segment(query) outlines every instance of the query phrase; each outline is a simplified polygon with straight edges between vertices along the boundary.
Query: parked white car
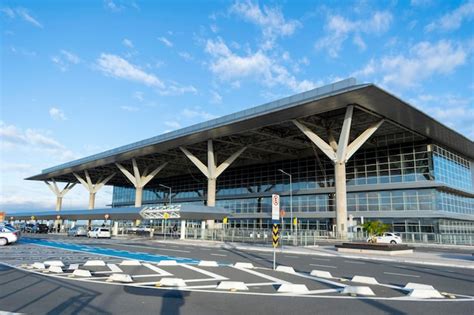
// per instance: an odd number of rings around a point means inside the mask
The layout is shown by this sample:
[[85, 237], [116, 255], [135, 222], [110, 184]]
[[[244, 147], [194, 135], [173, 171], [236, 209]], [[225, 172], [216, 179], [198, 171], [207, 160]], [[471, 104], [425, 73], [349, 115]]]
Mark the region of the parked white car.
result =
[[19, 231], [16, 230], [8, 226], [4, 225], [0, 225], [0, 246], [4, 246], [15, 242], [19, 239]]
[[111, 236], [110, 229], [101, 227], [98, 227], [94, 228], [90, 231], [88, 231], [87, 236], [90, 238], [111, 238]]
[[402, 241], [401, 237], [394, 233], [388, 232], [384, 233], [380, 236], [376, 236], [372, 238], [368, 238], [367, 241], [368, 242], [374, 242], [375, 239], [375, 243], [386, 244], [400, 244], [403, 242]]

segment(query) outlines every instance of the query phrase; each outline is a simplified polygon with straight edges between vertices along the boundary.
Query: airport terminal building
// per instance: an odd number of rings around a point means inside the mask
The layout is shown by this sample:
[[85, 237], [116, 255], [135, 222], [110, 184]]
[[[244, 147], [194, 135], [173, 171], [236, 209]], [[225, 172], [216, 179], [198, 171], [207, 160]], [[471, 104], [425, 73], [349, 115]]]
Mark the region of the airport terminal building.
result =
[[[291, 217], [296, 218], [298, 229], [334, 231], [342, 235], [364, 221], [378, 219], [390, 224], [397, 232], [420, 232], [474, 235], [474, 142], [447, 127], [388, 92], [373, 84], [357, 84], [354, 78], [336, 83], [114, 149], [47, 169], [27, 180], [46, 181], [57, 198], [57, 210], [61, 209], [61, 199], [78, 182], [90, 191], [89, 209], [94, 208], [94, 196], [104, 184], [113, 185], [112, 207], [144, 207], [148, 205], [190, 204], [222, 207], [230, 210], [228, 226], [238, 228], [269, 228], [271, 223], [271, 194], [281, 195], [281, 207], [287, 229], [290, 225]], [[58, 189], [57, 182], [69, 183], [63, 190]]]

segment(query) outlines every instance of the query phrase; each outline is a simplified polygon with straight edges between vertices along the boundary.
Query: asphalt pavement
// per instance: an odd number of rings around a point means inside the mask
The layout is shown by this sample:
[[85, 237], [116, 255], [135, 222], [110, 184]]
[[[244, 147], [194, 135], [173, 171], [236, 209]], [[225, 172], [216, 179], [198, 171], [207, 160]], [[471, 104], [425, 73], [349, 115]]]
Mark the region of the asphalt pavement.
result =
[[[370, 261], [331, 256], [300, 255], [277, 252], [277, 265], [293, 267], [294, 273], [272, 271], [273, 253], [265, 251], [250, 251], [212, 246], [195, 246], [188, 244], [154, 242], [146, 239], [128, 239], [94, 240], [82, 238], [70, 238], [57, 236], [36, 237], [12, 246], [0, 248], [0, 311], [17, 312], [31, 314], [157, 314], [241, 314], [245, 313], [286, 314], [471, 314], [474, 307], [474, 269], [428, 266], [380, 261]], [[409, 282], [430, 285], [443, 294], [441, 299], [412, 299], [403, 288]], [[43, 270], [31, 269], [32, 263], [58, 259], [65, 263], [59, 274]], [[345, 286], [363, 286], [373, 289], [374, 296], [344, 295], [341, 291]], [[309, 291], [303, 294], [283, 294], [277, 290], [283, 283], [306, 285]], [[237, 281], [249, 286], [247, 291], [218, 291], [219, 282]], [[187, 287], [180, 288], [158, 287], [163, 278], [184, 278]], [[122, 283], [110, 282], [109, 276], [114, 273], [129, 274], [134, 283]], [[355, 283], [350, 280], [355, 276], [374, 277], [379, 283], [374, 285]], [[73, 277], [72, 265], [79, 269], [90, 270], [92, 276], [85, 278]], [[310, 276], [310, 271], [315, 270], [330, 272], [332, 278], [324, 279]], [[249, 269], [234, 267], [235, 262], [251, 263], [255, 268]], [[87, 261], [104, 261], [104, 267], [87, 267]], [[201, 265], [202, 261], [216, 261], [219, 266], [213, 267]], [[142, 261], [134, 266], [123, 265], [123, 260]], [[176, 260], [176, 266], [160, 265], [164, 261]]]

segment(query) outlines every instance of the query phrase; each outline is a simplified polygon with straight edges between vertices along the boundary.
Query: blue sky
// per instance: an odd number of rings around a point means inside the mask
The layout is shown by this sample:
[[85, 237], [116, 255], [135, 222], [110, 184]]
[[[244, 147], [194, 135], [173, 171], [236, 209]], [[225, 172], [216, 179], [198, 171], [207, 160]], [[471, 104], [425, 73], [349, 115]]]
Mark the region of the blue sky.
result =
[[[354, 75], [359, 81], [376, 83], [469, 138], [474, 139], [474, 1], [446, 1], [424, 0], [400, 1], [274, 1], [266, 2], [244, 1], [7, 1], [0, 2], [1, 40], [0, 184], [0, 209], [53, 208], [55, 199], [42, 182], [26, 182], [23, 178], [38, 173], [45, 168], [240, 110]], [[64, 208], [85, 208], [88, 202], [86, 190], [78, 185], [64, 199]], [[111, 188], [98, 192], [96, 206], [103, 206], [111, 201]]]

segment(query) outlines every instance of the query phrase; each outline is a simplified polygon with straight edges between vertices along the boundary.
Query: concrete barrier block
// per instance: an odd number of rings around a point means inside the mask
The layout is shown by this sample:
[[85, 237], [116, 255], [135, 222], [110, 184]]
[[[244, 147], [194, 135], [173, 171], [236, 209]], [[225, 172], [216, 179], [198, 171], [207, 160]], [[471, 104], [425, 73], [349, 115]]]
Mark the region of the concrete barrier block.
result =
[[418, 289], [427, 290], [435, 290], [433, 286], [424, 284], [417, 283], [413, 283], [411, 282], [407, 284], [406, 284], [404, 288], [406, 290]]
[[43, 270], [47, 268], [46, 267], [44, 263], [42, 263], [36, 262], [32, 264], [32, 268], [37, 269]]
[[318, 277], [321, 278], [333, 278], [330, 272], [326, 271], [316, 270], [312, 270], [310, 274], [312, 276]]
[[157, 286], [174, 287], [185, 287], [186, 285], [185, 281], [181, 278], [171, 278], [163, 277], [157, 284]]
[[157, 265], [160, 266], [175, 266], [179, 264], [175, 261], [177, 260], [161, 260], [163, 261], [159, 261]]
[[254, 267], [254, 265], [252, 263], [238, 262], [234, 264], [234, 267], [239, 268], [249, 269], [253, 269]]
[[140, 266], [141, 264], [141, 262], [137, 260], [124, 260], [118, 265], [123, 266]]
[[220, 290], [240, 291], [248, 291], [249, 289], [244, 282], [238, 281], [222, 281], [218, 284], [217, 289]]
[[58, 260], [50, 260], [48, 261], [44, 261], [44, 265], [49, 266], [55, 266], [64, 267], [64, 265], [62, 261]]
[[79, 264], [70, 264], [68, 268], [68, 270], [75, 270], [79, 268]]
[[114, 282], [129, 283], [133, 282], [133, 280], [131, 276], [127, 274], [122, 274], [114, 273], [116, 274], [111, 274], [106, 281], [110, 282]]
[[356, 295], [369, 296], [375, 296], [375, 295], [371, 288], [370, 288], [366, 286], [346, 286], [342, 291], [341, 293], [344, 294]]
[[409, 296], [415, 298], [427, 299], [432, 298], [444, 298], [444, 296], [438, 291], [434, 289], [412, 289], [408, 295]]
[[49, 272], [56, 273], [63, 273], [63, 271], [61, 267], [57, 266], [51, 265], [48, 269]]
[[290, 293], [301, 294], [305, 294], [309, 293], [309, 291], [305, 284], [298, 284], [284, 283], [286, 284], [281, 284], [277, 291], [277, 292], [282, 293]]
[[374, 277], [370, 277], [362, 276], [355, 275], [351, 280], [353, 282], [355, 282], [369, 284], [377, 285], [378, 283], [378, 282]]
[[285, 266], [277, 266], [276, 269], [276, 271], [288, 273], [290, 273], [294, 274], [295, 272], [294, 268], [293, 267]]
[[84, 266], [106, 266], [106, 263], [102, 260], [90, 260], [86, 261], [86, 263], [84, 263]]
[[77, 269], [75, 270], [74, 270], [72, 274], [73, 276], [82, 277], [92, 277], [92, 276], [89, 270]]
[[218, 267], [218, 263], [215, 261], [209, 261], [203, 260], [198, 263], [198, 266], [213, 267]]

